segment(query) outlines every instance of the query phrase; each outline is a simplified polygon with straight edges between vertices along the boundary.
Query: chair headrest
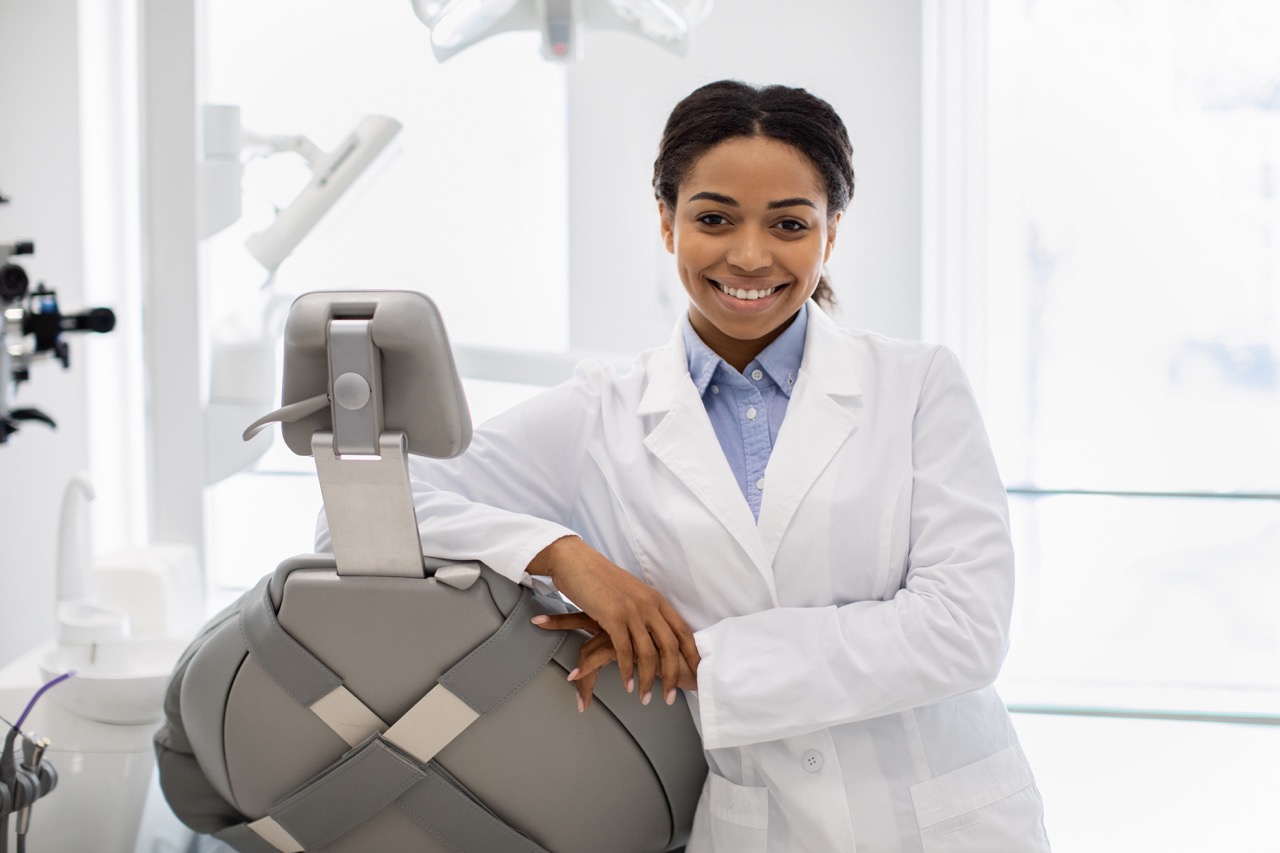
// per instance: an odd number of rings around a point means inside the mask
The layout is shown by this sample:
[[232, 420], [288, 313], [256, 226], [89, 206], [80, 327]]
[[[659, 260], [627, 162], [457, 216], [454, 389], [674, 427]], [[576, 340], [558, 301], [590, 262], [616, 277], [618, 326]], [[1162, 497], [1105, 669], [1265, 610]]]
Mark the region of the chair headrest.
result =
[[292, 305], [285, 327], [282, 403], [285, 407], [327, 394], [331, 404], [282, 426], [285, 443], [297, 455], [312, 456], [312, 435], [317, 432], [335, 430], [334, 413], [341, 395], [335, 395], [329, 352], [331, 320], [367, 320], [373, 358], [380, 365], [382, 430], [405, 432], [408, 452], [434, 458], [452, 458], [462, 453], [470, 442], [472, 430], [469, 412], [442, 320], [434, 303], [422, 293], [410, 291], [318, 291], [301, 295]]

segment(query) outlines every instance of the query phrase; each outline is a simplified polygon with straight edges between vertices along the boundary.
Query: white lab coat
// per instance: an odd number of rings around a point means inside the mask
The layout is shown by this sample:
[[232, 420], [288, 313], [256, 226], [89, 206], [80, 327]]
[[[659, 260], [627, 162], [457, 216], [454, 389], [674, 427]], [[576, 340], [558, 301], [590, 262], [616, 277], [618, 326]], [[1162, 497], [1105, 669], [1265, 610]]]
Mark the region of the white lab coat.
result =
[[482, 560], [513, 579], [550, 541], [573, 531], [623, 567], [657, 587], [693, 627], [702, 658], [698, 694], [689, 696], [711, 768], [687, 853], [912, 853], [1030, 853], [1047, 850], [1040, 797], [1003, 703], [991, 686], [1006, 652], [1013, 590], [1013, 563], [1005, 495], [976, 405], [954, 355], [944, 348], [845, 331], [811, 305], [803, 361], [765, 477], [759, 523], [754, 522], [690, 378], [679, 329], [667, 346], [644, 354], [625, 376], [601, 365], [582, 366], [575, 378], [478, 428], [470, 451], [453, 461], [416, 461], [411, 470], [425, 553], [441, 557]]

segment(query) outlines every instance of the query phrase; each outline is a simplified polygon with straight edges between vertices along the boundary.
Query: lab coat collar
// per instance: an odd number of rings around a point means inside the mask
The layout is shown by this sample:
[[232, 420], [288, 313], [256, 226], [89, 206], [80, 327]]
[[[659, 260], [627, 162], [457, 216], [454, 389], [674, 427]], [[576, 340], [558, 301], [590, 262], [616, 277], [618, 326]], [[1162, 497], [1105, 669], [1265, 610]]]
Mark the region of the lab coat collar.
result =
[[[809, 306], [805, 345], [797, 387], [802, 381], [808, 384], [810, 392], [837, 397], [854, 397], [863, 394], [852, 365], [856, 364], [851, 338], [823, 311], [814, 305]], [[688, 357], [684, 342], [683, 319], [676, 324], [668, 344], [654, 352], [649, 371], [650, 378], [637, 410], [641, 416], [670, 411], [685, 384], [697, 394], [688, 371]]]
[[766, 557], [771, 565], [787, 528], [808, 491], [857, 427], [862, 394], [856, 375], [857, 357], [854, 340], [821, 310], [813, 307], [809, 313], [809, 326], [800, 373], [784, 420], [765, 472], [765, 484], [757, 530]]
[[648, 373], [648, 383], [636, 412], [642, 416], [663, 413], [671, 410], [679, 392], [686, 383], [695, 395], [698, 395], [688, 371], [688, 357], [684, 342], [682, 318], [676, 325], [668, 344], [653, 353]]
[[813, 392], [840, 397], [860, 396], [862, 392], [854, 368], [855, 363], [854, 343], [847, 333], [821, 309], [815, 306], [810, 306], [805, 348], [800, 371], [802, 377], [806, 376]]
[[804, 357], [779, 438], [767, 468], [761, 513], [758, 526], [723, 455], [702, 401], [690, 377], [681, 324], [677, 324], [669, 344], [652, 355], [648, 373], [648, 383], [637, 410], [639, 416], [666, 414], [645, 438], [645, 446], [689, 488], [737, 541], [758, 571], [774, 606], [778, 603], [772, 563], [782, 536], [803, 497], [857, 424], [858, 417], [842, 399], [862, 395], [854, 373], [855, 360], [850, 339], [823, 311], [810, 307]]
[[[737, 542], [762, 581], [770, 603], [776, 606], [777, 600], [772, 571], [756, 530], [755, 521], [716, 436], [704, 404], [690, 376], [681, 325], [677, 325], [669, 344], [652, 355], [648, 371], [648, 384], [637, 410], [639, 416], [663, 415], [643, 440], [647, 450], [665, 465], [697, 498]], [[736, 561], [726, 560], [721, 570], [729, 570]]]

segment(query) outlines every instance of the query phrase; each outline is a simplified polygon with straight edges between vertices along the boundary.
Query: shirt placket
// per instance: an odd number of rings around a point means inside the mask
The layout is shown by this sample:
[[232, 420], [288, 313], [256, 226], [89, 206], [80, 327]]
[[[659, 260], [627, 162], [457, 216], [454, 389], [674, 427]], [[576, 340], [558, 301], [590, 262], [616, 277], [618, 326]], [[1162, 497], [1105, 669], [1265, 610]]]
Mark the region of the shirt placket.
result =
[[768, 412], [762, 392], [753, 381], [747, 387], [742, 389], [738, 395], [738, 419], [742, 432], [748, 502], [755, 517], [758, 521], [765, 481], [764, 475], [771, 449]]

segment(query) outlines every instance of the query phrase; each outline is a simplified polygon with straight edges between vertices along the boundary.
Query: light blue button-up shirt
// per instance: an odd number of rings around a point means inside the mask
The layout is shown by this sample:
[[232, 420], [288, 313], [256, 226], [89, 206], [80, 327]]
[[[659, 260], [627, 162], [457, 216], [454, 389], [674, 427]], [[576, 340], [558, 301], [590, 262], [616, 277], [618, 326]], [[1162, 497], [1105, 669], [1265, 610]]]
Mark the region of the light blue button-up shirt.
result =
[[765, 482], [764, 473], [786, 411], [802, 360], [807, 327], [807, 303], [788, 328], [739, 373], [706, 345], [694, 330], [686, 314], [683, 332], [690, 376], [703, 401], [715, 433], [754, 517], [758, 520]]

